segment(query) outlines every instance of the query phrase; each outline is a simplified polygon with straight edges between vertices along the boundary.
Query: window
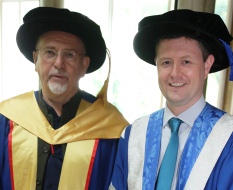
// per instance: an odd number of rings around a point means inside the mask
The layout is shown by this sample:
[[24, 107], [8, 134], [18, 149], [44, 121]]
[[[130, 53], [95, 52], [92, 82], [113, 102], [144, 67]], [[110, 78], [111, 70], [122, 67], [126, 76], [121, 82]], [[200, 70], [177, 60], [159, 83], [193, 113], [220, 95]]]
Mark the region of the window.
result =
[[2, 31], [1, 46], [0, 83], [0, 101], [5, 99], [25, 92], [31, 90], [37, 90], [39, 85], [39, 81], [36, 72], [34, 72], [34, 64], [30, 62], [20, 54], [16, 42], [16, 34], [19, 27], [22, 23], [22, 19], [26, 12], [35, 7], [39, 5], [39, 2], [34, 0], [34, 1], [10, 1], [0, 1], [2, 6], [1, 16], [2, 20], [1, 25]]
[[[106, 1], [84, 0], [66, 0], [64, 6], [68, 9], [82, 13], [86, 15], [101, 26], [102, 33], [105, 39], [107, 46], [110, 50], [112, 59], [110, 81], [108, 91], [108, 100], [118, 107], [118, 108], [130, 122], [143, 115], [149, 114], [161, 107], [163, 103], [163, 98], [161, 95], [157, 82], [157, 71], [156, 67], [148, 64], [138, 58], [133, 50], [133, 39], [137, 31], [138, 23], [143, 17], [155, 14], [161, 14], [166, 11], [173, 8], [173, 4], [168, 0], [161, 1], [149, 0], [109, 0], [107, 4]], [[86, 90], [94, 94], [98, 92], [107, 76], [108, 68], [108, 60], [106, 59], [104, 66], [99, 70], [94, 73], [86, 75], [82, 80], [80, 85], [82, 89]]]

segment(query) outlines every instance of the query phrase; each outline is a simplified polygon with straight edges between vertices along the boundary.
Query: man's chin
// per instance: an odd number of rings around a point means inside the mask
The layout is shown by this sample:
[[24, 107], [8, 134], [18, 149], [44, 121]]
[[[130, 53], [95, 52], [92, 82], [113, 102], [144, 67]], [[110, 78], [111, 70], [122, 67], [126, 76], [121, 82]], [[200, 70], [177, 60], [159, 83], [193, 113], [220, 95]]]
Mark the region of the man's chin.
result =
[[56, 95], [60, 95], [64, 93], [67, 89], [68, 84], [66, 85], [62, 85], [59, 83], [49, 83], [49, 85], [48, 85], [51, 92]]

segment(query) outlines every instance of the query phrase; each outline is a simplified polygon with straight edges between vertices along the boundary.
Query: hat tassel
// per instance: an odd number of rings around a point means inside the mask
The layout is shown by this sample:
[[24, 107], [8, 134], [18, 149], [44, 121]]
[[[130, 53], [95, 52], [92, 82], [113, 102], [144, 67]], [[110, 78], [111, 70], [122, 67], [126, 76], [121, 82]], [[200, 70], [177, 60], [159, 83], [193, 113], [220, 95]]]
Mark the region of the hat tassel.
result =
[[229, 61], [230, 69], [230, 73], [229, 80], [232, 81], [233, 81], [233, 53], [230, 45], [227, 44], [227, 43], [220, 39], [220, 40], [223, 44], [225, 48]]
[[110, 76], [111, 66], [111, 57], [110, 52], [107, 48], [106, 50], [109, 61], [109, 69], [107, 78], [104, 83], [104, 84], [101, 89], [99, 93], [98, 92], [97, 97], [103, 99], [104, 105], [105, 107], [108, 103], [107, 98], [107, 93], [109, 80]]

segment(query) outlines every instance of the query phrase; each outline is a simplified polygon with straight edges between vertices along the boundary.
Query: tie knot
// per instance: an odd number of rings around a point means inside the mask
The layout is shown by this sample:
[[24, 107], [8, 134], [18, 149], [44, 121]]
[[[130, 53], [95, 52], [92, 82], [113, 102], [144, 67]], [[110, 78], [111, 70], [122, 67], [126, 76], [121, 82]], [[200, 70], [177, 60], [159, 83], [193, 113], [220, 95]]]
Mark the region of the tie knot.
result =
[[168, 121], [169, 127], [170, 127], [172, 132], [174, 132], [178, 133], [179, 127], [182, 122], [180, 119], [176, 118], [172, 117], [174, 118], [172, 118]]

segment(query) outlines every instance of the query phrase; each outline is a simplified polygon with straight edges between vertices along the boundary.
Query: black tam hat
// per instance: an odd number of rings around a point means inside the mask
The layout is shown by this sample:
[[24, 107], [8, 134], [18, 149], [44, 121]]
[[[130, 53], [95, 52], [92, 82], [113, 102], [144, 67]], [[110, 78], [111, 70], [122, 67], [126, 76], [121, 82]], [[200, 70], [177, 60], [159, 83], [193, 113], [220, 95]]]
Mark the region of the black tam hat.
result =
[[23, 19], [24, 22], [17, 32], [16, 40], [19, 48], [22, 53], [29, 61], [33, 62], [33, 52], [35, 48], [38, 38], [44, 33], [50, 31], [61, 31], [73, 34], [79, 37], [83, 42], [85, 46], [86, 50], [86, 55], [90, 57], [90, 64], [86, 73], [90, 73], [100, 68], [103, 64], [105, 60], [106, 56], [106, 46], [99, 26], [93, 21], [86, 16], [80, 13], [72, 12], [67, 9], [54, 8], [50, 7], [39, 7], [34, 9], [33, 9], [26, 14]]
[[233, 39], [223, 21], [219, 15], [209, 13], [190, 11], [192, 10], [174, 10], [160, 15], [150, 16], [143, 18], [139, 23], [138, 32], [134, 38], [133, 47], [134, 45], [134, 50], [138, 57], [147, 62], [151, 64], [155, 65], [154, 60], [155, 56], [155, 48], [160, 39], [164, 39], [168, 38], [185, 36], [200, 41], [209, 52], [209, 53], [214, 55], [215, 60], [211, 68], [210, 73], [216, 72], [222, 70], [230, 66], [229, 58], [222, 42], [223, 41], [226, 43], [224, 44], [230, 46], [230, 41]]

